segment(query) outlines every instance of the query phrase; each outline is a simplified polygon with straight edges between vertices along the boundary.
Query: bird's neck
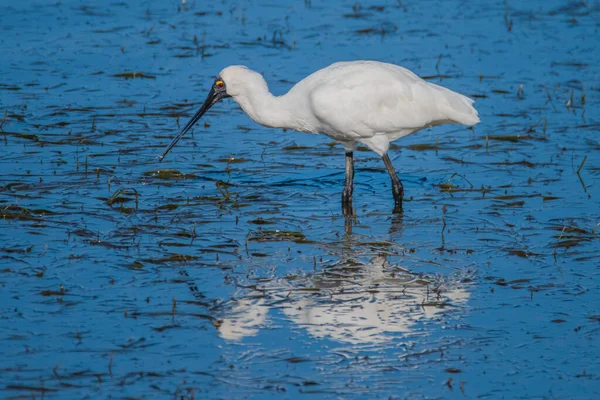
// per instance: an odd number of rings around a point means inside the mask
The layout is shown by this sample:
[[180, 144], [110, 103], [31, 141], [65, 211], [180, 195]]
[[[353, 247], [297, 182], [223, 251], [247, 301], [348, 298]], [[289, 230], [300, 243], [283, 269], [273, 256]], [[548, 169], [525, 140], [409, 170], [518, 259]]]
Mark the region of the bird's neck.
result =
[[250, 96], [242, 95], [233, 97], [243, 110], [256, 122], [264, 126], [278, 128], [285, 128], [296, 129], [296, 113], [290, 105], [288, 95], [279, 96], [275, 96], [271, 94], [267, 87], [262, 90], [256, 90], [252, 91]]

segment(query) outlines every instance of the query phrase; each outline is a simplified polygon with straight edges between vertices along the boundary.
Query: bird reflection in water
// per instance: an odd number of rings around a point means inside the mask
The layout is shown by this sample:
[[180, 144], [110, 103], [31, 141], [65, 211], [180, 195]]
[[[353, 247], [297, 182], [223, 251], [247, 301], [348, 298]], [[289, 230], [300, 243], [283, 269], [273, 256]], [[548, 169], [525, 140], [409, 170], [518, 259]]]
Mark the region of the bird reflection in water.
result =
[[[299, 277], [275, 279], [257, 289], [241, 292], [239, 299], [231, 301], [224, 312], [218, 334], [229, 340], [237, 340], [256, 335], [260, 328], [268, 325], [268, 313], [273, 306], [280, 309], [288, 320], [305, 329], [312, 337], [327, 338], [346, 343], [375, 343], [390, 340], [393, 334], [411, 334], [421, 322], [437, 320], [448, 308], [455, 309], [466, 304], [470, 294], [461, 279], [434, 277], [414, 273], [400, 266], [391, 263], [383, 256], [376, 256], [368, 262], [357, 261], [356, 238], [351, 232], [353, 222], [345, 220], [345, 236], [340, 244], [340, 260], [315, 273]], [[390, 229], [392, 233], [401, 232], [402, 218], [396, 216]]]

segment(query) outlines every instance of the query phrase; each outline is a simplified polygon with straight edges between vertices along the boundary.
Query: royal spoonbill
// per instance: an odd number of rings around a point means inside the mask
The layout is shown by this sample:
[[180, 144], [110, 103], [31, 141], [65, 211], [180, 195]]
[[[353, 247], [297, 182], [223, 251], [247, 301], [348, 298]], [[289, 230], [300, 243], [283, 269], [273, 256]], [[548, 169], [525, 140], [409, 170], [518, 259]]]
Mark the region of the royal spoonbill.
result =
[[337, 62], [308, 76], [292, 87], [284, 96], [272, 96], [262, 75], [244, 66], [230, 66], [222, 70], [214, 82], [204, 103], [160, 157], [160, 161], [211, 107], [224, 98], [231, 96], [255, 122], [268, 127], [283, 128], [304, 132], [324, 134], [343, 144], [345, 150], [346, 169], [345, 184], [342, 194], [342, 203], [346, 212], [351, 209], [354, 170], [353, 153], [357, 143], [362, 143], [381, 156], [390, 176], [396, 212], [401, 210], [404, 190], [388, 155], [389, 143], [425, 128], [443, 124], [461, 124], [469, 126], [477, 124], [480, 120], [471, 99], [448, 89], [425, 81], [409, 70], [393, 64], [371, 61]]

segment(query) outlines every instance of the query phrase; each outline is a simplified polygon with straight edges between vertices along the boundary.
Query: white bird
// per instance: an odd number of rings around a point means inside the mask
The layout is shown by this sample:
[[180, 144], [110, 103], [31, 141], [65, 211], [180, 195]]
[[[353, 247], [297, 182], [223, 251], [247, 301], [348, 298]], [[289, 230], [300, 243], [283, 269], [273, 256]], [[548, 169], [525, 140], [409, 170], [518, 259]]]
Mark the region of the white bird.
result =
[[272, 96], [262, 75], [243, 66], [230, 66], [222, 70], [214, 82], [206, 100], [198, 111], [160, 157], [161, 161], [188, 130], [216, 103], [225, 97], [232, 97], [255, 122], [268, 127], [283, 128], [304, 132], [324, 134], [343, 144], [346, 152], [346, 176], [342, 199], [345, 212], [351, 209], [354, 170], [353, 153], [357, 143], [362, 143], [382, 157], [391, 179], [396, 212], [402, 209], [403, 187], [388, 156], [389, 143], [425, 128], [448, 123], [472, 126], [480, 121], [472, 99], [440, 86], [425, 81], [407, 69], [393, 64], [371, 61], [336, 62], [312, 74], [300, 81], [283, 96]]

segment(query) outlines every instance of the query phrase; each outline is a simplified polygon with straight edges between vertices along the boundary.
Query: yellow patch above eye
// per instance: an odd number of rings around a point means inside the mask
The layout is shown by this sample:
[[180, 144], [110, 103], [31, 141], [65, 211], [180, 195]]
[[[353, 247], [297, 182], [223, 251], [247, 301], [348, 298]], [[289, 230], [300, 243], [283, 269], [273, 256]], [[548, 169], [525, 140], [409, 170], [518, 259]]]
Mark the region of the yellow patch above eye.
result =
[[215, 83], [216, 86], [220, 88], [224, 87], [224, 85], [225, 85], [223, 80], [217, 80]]

